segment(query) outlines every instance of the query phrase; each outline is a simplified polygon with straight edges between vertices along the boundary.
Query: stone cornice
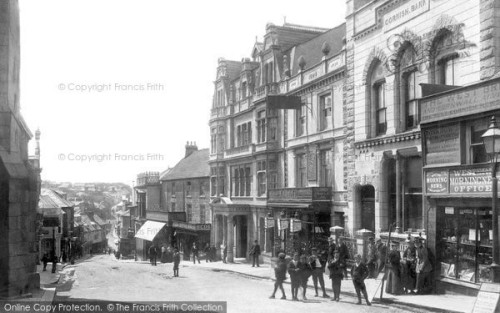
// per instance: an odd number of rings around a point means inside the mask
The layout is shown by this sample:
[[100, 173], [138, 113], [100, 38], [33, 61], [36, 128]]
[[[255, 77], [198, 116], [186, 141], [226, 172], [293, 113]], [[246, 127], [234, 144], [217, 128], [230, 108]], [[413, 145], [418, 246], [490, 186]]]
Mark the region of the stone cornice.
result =
[[414, 140], [421, 138], [421, 131], [419, 130], [417, 131], [413, 131], [392, 135], [381, 137], [374, 138], [356, 142], [354, 144], [356, 149], [362, 149], [389, 144]]

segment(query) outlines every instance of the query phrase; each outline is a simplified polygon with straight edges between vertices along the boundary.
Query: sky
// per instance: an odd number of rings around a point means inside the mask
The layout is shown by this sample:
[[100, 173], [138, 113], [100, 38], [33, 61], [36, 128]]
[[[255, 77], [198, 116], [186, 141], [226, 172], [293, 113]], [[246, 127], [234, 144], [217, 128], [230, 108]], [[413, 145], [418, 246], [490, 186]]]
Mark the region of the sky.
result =
[[[21, 27], [21, 111], [31, 130], [40, 129], [42, 179], [61, 182], [121, 182], [132, 184], [138, 173], [146, 171], [161, 171], [174, 166], [184, 155], [186, 141], [195, 142], [199, 149], [209, 148], [210, 138], [208, 126], [218, 57], [237, 61], [249, 56], [256, 39], [262, 41], [267, 23], [282, 25], [286, 16], [287, 23], [332, 28], [344, 22], [345, 0], [318, 1], [275, 0], [235, 1], [223, 0], [201, 1], [133, 0], [19, 0]], [[34, 138], [30, 143], [30, 153], [34, 151]]]

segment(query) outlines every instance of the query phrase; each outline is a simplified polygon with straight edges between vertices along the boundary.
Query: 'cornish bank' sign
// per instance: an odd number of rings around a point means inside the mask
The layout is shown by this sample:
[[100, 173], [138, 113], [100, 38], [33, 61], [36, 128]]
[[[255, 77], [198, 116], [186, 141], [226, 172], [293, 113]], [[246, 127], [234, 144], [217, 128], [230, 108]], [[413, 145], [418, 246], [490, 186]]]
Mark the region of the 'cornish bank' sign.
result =
[[411, 0], [391, 11], [384, 14], [383, 23], [384, 33], [398, 26], [403, 24], [421, 14], [429, 10], [430, 6], [430, 0]]

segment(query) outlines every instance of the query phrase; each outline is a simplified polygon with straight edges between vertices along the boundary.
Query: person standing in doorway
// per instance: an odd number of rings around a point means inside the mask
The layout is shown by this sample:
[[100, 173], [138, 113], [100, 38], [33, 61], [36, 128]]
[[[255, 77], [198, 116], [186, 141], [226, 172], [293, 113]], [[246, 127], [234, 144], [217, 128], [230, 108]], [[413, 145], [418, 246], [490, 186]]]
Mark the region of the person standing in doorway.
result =
[[256, 267], [254, 266], [260, 267], [259, 262], [259, 257], [261, 253], [260, 245], [259, 245], [257, 240], [255, 240], [253, 246], [251, 247], [250, 254], [252, 257], [252, 267]]
[[228, 263], [226, 262], [227, 254], [227, 247], [225, 242], [224, 240], [220, 246], [221, 251], [221, 255], [223, 263]]
[[210, 244], [208, 243], [206, 243], [204, 250], [206, 262], [207, 264], [210, 260], [211, 262], [210, 251]]

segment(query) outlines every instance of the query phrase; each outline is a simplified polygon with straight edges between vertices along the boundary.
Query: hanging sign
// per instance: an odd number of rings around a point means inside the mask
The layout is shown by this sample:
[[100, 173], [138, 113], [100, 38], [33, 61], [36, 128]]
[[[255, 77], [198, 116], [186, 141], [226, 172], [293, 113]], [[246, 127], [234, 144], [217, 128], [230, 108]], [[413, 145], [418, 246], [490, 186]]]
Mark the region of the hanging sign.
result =
[[297, 232], [301, 230], [302, 226], [302, 221], [298, 219], [291, 219], [290, 222], [290, 232]]
[[270, 228], [274, 227], [274, 218], [272, 217], [266, 217], [264, 221], [265, 221], [265, 228]]

